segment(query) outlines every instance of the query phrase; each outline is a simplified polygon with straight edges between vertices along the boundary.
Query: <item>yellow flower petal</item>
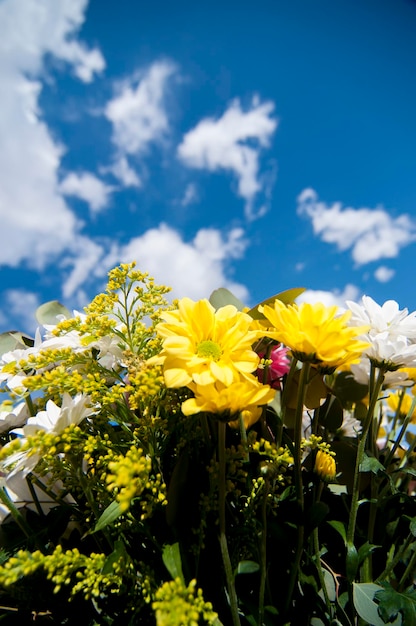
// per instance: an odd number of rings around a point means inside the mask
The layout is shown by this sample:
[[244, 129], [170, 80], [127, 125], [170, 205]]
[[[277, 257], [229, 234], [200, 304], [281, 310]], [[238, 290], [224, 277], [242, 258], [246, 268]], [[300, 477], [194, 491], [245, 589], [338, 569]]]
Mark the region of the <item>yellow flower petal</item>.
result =
[[[254, 327], [252, 318], [246, 313], [239, 311], [234, 305], [228, 305], [215, 310], [208, 300], [194, 301], [188, 298], [184, 298], [179, 301], [177, 310], [163, 313], [164, 322], [158, 323], [157, 332], [164, 340], [160, 357], [164, 358], [164, 369], [166, 385], [178, 387], [180, 381], [186, 381], [187, 386], [191, 380], [200, 385], [209, 385], [219, 381], [227, 386], [246, 378], [257, 369], [259, 357], [252, 349], [252, 345], [259, 333]], [[178, 370], [171, 376], [167, 372], [171, 369]], [[179, 375], [179, 370], [183, 370], [183, 374]]]

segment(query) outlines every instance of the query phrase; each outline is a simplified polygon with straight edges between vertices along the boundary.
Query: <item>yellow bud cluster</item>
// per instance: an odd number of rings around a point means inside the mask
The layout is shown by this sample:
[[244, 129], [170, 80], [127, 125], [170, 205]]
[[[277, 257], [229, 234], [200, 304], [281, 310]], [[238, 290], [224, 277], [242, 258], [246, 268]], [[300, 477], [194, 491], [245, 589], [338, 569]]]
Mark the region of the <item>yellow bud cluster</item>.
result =
[[164, 483], [161, 474], [151, 475], [152, 466], [151, 459], [143, 453], [143, 450], [132, 445], [125, 455], [119, 455], [113, 460], [108, 463], [108, 474], [106, 480], [108, 490], [113, 493], [120, 506], [122, 512], [126, 512], [130, 508], [133, 499], [143, 495], [140, 502], [142, 510], [142, 520], [150, 515], [154, 505], [158, 503], [164, 504], [166, 501], [166, 492]]
[[254, 439], [255, 440], [250, 439], [250, 449], [263, 457], [267, 458], [268, 462], [272, 462], [274, 465], [282, 468], [287, 466], [293, 464], [293, 456], [287, 447], [278, 447], [275, 443], [262, 439], [258, 440]]
[[335, 457], [335, 452], [331, 448], [330, 443], [324, 442], [321, 436], [312, 435], [307, 439], [302, 439], [301, 446], [302, 450], [309, 448], [312, 450], [320, 450], [331, 456]]
[[[0, 585], [8, 586], [18, 581], [21, 577], [31, 575], [40, 568], [44, 569], [48, 579], [55, 583], [54, 594], [61, 589], [62, 585], [71, 586], [71, 597], [82, 591], [86, 599], [100, 596], [105, 588], [111, 593], [117, 593], [122, 583], [122, 574], [125, 569], [125, 564], [122, 557], [117, 561], [113, 563], [112, 571], [103, 575], [102, 571], [107, 558], [106, 554], [94, 553], [87, 555], [81, 554], [77, 548], [65, 552], [59, 544], [51, 554], [45, 555], [39, 551], [32, 552], [20, 550], [0, 567]], [[79, 581], [74, 584], [74, 578]]]
[[16, 582], [24, 576], [28, 576], [32, 574], [42, 567], [44, 562], [44, 556], [39, 550], [32, 553], [26, 550], [19, 550], [16, 554], [8, 559], [0, 568], [0, 586], [8, 587]]
[[26, 360], [19, 361], [19, 367], [24, 371], [31, 369], [40, 370], [57, 364], [64, 361], [68, 366], [72, 365], [76, 362], [77, 358], [72, 348], [68, 347], [66, 348], [41, 350], [35, 354], [30, 354]]
[[129, 404], [132, 409], [135, 410], [139, 409], [160, 394], [160, 392], [164, 385], [164, 381], [161, 369], [159, 366], [151, 366], [143, 363], [142, 368], [131, 373], [129, 369], [129, 384], [128, 388], [129, 394]]
[[200, 626], [201, 623], [210, 624], [214, 624], [219, 617], [213, 610], [212, 603], [204, 601], [202, 590], [196, 588], [196, 580], [192, 580], [187, 587], [178, 577], [175, 580], [164, 583], [155, 593], [155, 599], [152, 605], [155, 614], [157, 626], [169, 626], [176, 624], [183, 626]]

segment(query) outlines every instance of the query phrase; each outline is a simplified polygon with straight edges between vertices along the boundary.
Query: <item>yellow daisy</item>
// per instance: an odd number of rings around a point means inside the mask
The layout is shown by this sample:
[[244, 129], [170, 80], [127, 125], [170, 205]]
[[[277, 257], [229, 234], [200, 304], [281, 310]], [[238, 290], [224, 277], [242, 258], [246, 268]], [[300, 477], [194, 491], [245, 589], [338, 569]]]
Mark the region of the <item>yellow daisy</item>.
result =
[[199, 385], [190, 385], [196, 397], [185, 400], [182, 405], [182, 412], [186, 415], [192, 415], [201, 412], [206, 412], [215, 414], [222, 420], [230, 422], [237, 420], [239, 412], [243, 411], [243, 417], [246, 428], [256, 422], [261, 414], [261, 406], [266, 404], [273, 400], [276, 391], [268, 385], [263, 385], [254, 381], [244, 380], [227, 386], [218, 381], [214, 384], [198, 386]]
[[328, 307], [321, 303], [310, 304], [306, 303], [285, 305], [279, 300], [275, 300], [274, 306], [266, 305], [258, 308], [275, 328], [268, 330], [267, 334], [289, 347], [294, 357], [301, 361], [308, 361], [323, 368], [331, 369], [339, 366], [358, 361], [363, 351], [369, 344], [357, 338], [369, 328], [348, 326], [348, 321], [351, 316], [351, 312], [339, 313], [338, 307], [334, 306]]
[[163, 364], [166, 386], [176, 388], [189, 385], [192, 381], [198, 385], [209, 385], [218, 380], [227, 386], [244, 378], [249, 378], [258, 366], [259, 358], [251, 347], [259, 332], [252, 329], [252, 317], [231, 305], [223, 306], [217, 310], [205, 299], [196, 302], [188, 298], [184, 298], [179, 301], [177, 310], [162, 313], [163, 322], [158, 324], [157, 333], [164, 339], [161, 354], [153, 361]]

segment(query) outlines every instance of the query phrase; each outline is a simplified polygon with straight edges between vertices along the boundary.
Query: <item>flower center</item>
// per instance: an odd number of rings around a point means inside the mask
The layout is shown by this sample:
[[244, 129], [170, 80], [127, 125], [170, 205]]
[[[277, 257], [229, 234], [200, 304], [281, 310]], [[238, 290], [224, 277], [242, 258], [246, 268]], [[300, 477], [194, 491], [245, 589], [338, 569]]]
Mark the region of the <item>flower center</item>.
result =
[[199, 357], [204, 358], [210, 359], [215, 361], [219, 360], [222, 354], [222, 350], [220, 346], [215, 342], [211, 340], [204, 340], [197, 345], [196, 352]]

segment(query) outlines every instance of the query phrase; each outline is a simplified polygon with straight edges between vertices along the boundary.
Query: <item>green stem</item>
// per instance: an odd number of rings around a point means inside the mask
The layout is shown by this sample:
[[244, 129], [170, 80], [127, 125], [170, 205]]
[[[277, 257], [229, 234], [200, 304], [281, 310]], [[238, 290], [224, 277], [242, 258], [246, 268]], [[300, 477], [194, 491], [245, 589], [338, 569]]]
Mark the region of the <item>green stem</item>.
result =
[[402, 546], [397, 551], [396, 555], [389, 561], [384, 570], [378, 577], [375, 581], [375, 583], [379, 583], [388, 578], [388, 577], [393, 570], [407, 551], [414, 539], [413, 533], [409, 533], [409, 534]]
[[[324, 595], [324, 598], [328, 613], [330, 618], [332, 618], [332, 608], [331, 603], [326, 585], [320, 556], [319, 533], [318, 527], [315, 527], [313, 531], [313, 544], [318, 574], [319, 581]], [[316, 497], [315, 502], [319, 502], [322, 494], [323, 488], [323, 484], [321, 480], [318, 488], [318, 492]]]
[[238, 611], [238, 604], [234, 581], [234, 577], [230, 558], [228, 548], [226, 533], [225, 506], [226, 492], [226, 470], [225, 447], [225, 438], [226, 426], [225, 422], [218, 422], [218, 451], [219, 473], [219, 483], [218, 487], [219, 493], [219, 521], [220, 533], [219, 537], [222, 557], [226, 579], [230, 603], [232, 618], [234, 626], [241, 626]]
[[292, 357], [291, 365], [284, 385], [282, 394], [281, 399], [281, 414], [282, 424], [285, 420], [285, 414], [287, 403], [287, 396], [289, 392], [291, 386], [292, 380], [297, 369], [297, 365], [298, 361], [295, 357]]
[[266, 584], [266, 577], [267, 569], [266, 565], [267, 553], [267, 502], [270, 482], [269, 479], [265, 478], [264, 483], [264, 489], [261, 513], [262, 517], [262, 530], [260, 548], [260, 564], [261, 568], [260, 575], [259, 598], [259, 616], [258, 620], [259, 626], [262, 626], [264, 618], [264, 600]]
[[[360, 440], [358, 444], [354, 474], [351, 504], [349, 519], [347, 530], [347, 555], [356, 553], [354, 542], [358, 510], [359, 506], [360, 484], [360, 469], [364, 456], [368, 433], [374, 418], [374, 412], [382, 385], [384, 378], [384, 370], [379, 369], [377, 378], [375, 381], [375, 367], [371, 364], [369, 392], [370, 398], [368, 410], [363, 426]], [[348, 592], [351, 611], [353, 611], [353, 591], [352, 580], [349, 579]], [[348, 569], [348, 560], [347, 562], [347, 571]]]
[[25, 398], [26, 405], [28, 409], [30, 416], [34, 416], [36, 415], [36, 411], [34, 407], [34, 405], [32, 399], [30, 395], [27, 395]]
[[395, 440], [393, 445], [386, 459], [385, 464], [386, 470], [393, 459], [395, 453], [399, 446], [408, 426], [412, 419], [413, 414], [416, 407], [416, 395], [412, 401], [410, 408], [406, 416], [401, 428], [399, 434]]
[[31, 528], [26, 521], [7, 493], [5, 487], [0, 487], [0, 499], [2, 503], [6, 505], [10, 512], [16, 523], [28, 539], [34, 539], [37, 547], [42, 553], [44, 550], [44, 546], [40, 544], [36, 537]]
[[250, 461], [248, 443], [247, 433], [244, 422], [242, 411], [240, 411], [239, 416], [239, 426], [240, 430], [241, 442], [244, 453], [244, 463], [249, 463]]
[[414, 550], [411, 558], [410, 559], [405, 571], [402, 576], [399, 582], [399, 584], [397, 590], [399, 593], [402, 592], [405, 586], [406, 582], [406, 580], [410, 577], [413, 579], [416, 566], [416, 550]]
[[324, 594], [324, 598], [328, 613], [330, 618], [332, 617], [332, 611], [331, 602], [329, 598], [327, 587], [326, 587], [324, 575], [321, 562], [320, 553], [319, 538], [318, 527], [315, 527], [313, 531], [313, 541], [317, 570], [321, 588]]
[[374, 411], [378, 397], [384, 378], [384, 371], [379, 368], [378, 376], [372, 389], [370, 395], [370, 402], [366, 418], [364, 422], [360, 440], [358, 445], [353, 483], [352, 499], [347, 532], [347, 543], [351, 545], [354, 543], [355, 532], [357, 516], [359, 504], [359, 495], [360, 467], [362, 463], [366, 446], [367, 437], [374, 415]]
[[304, 534], [304, 499], [302, 475], [302, 449], [301, 445], [303, 432], [302, 425], [303, 411], [307, 385], [309, 377], [310, 366], [310, 362], [303, 362], [300, 374], [295, 417], [294, 446], [294, 474], [296, 495], [299, 519], [297, 531], [297, 543], [294, 557], [294, 561], [290, 575], [285, 610], [285, 615], [289, 611], [299, 570], [303, 550]]

